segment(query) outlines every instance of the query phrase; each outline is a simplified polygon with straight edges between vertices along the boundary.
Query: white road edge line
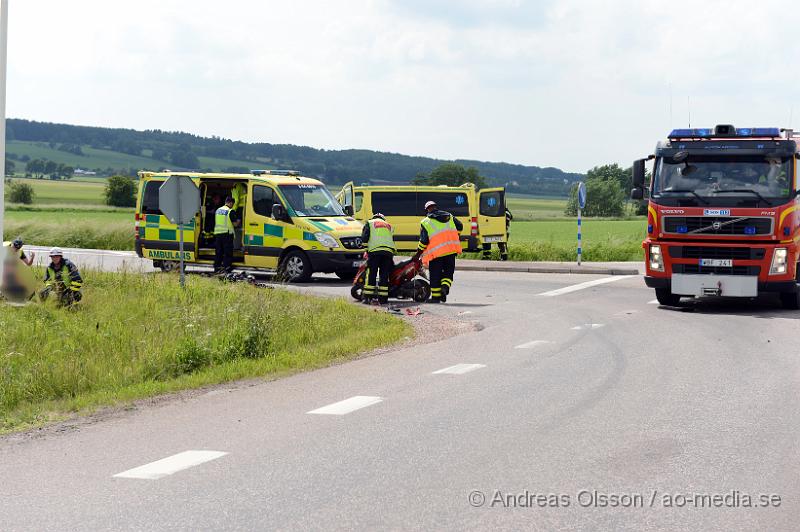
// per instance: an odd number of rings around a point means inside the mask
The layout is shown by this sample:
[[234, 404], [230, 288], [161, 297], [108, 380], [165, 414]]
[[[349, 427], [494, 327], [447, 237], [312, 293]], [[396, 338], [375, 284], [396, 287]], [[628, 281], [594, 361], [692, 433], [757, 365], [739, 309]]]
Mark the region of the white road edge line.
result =
[[487, 367], [482, 364], [458, 364], [456, 365], [445, 368], [432, 372], [433, 375], [440, 374], [448, 374], [459, 375], [467, 373], [479, 369]]
[[551, 341], [539, 340], [536, 340], [515, 346], [515, 349], [526, 349], [536, 347], [540, 345], [543, 345], [552, 343]]
[[603, 284], [614, 282], [633, 277], [632, 275], [621, 275], [619, 276], [610, 276], [569, 286], [554, 290], [538, 294], [537, 295], [545, 297], [553, 297], [577, 291]]
[[118, 478], [126, 478], [155, 480], [224, 456], [228, 452], [188, 450], [168, 457], [160, 460], [113, 475]]
[[605, 324], [595, 323], [590, 323], [582, 325], [572, 327], [572, 330], [579, 330], [590, 329], [592, 330], [600, 328], [605, 326]]
[[334, 415], [345, 415], [360, 409], [379, 403], [383, 401], [382, 397], [368, 396], [356, 396], [307, 412], [307, 414]]
[[651, 305], [658, 305], [659, 303], [657, 299], [655, 299], [650, 301], [646, 304]]

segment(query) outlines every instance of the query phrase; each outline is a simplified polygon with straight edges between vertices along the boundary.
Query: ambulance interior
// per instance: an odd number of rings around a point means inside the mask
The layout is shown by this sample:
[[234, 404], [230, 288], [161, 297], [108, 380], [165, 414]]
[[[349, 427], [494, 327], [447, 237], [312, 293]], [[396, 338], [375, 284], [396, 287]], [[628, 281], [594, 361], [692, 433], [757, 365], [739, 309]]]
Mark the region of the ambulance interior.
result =
[[202, 180], [200, 184], [201, 201], [202, 201], [200, 232], [198, 246], [198, 255], [202, 258], [208, 258], [213, 259], [215, 252], [214, 231], [216, 210], [223, 205], [226, 197], [230, 196], [234, 197], [234, 207], [243, 223], [235, 228], [234, 239], [234, 253], [233, 257], [234, 263], [243, 262], [243, 233], [242, 228], [245, 222], [246, 211], [245, 207], [247, 186], [247, 181], [217, 180]]

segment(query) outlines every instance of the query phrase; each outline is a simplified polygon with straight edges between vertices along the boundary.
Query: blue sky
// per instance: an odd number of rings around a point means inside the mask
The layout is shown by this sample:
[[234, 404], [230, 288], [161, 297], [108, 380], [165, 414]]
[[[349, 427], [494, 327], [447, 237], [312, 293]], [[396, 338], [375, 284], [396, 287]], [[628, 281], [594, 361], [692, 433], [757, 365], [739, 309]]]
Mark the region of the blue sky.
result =
[[800, 130], [800, 87], [798, 77], [800, 10], [795, 2], [771, 0], [639, 1], [407, 0], [378, 0], [273, 2], [189, 0], [100, 1], [10, 0], [8, 117], [102, 126], [178, 130], [250, 141], [300, 144], [323, 148], [363, 148], [443, 158], [467, 158], [556, 167], [578, 172], [609, 161], [624, 164], [650, 152], [670, 128], [687, 125], [690, 96], [692, 125], [793, 126]]

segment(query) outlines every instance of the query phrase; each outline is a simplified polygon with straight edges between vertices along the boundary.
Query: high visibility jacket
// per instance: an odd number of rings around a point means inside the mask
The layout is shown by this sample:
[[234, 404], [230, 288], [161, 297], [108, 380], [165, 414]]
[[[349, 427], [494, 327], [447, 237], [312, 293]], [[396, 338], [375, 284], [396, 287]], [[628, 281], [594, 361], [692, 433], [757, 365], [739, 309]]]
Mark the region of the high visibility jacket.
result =
[[230, 218], [231, 209], [226, 206], [228, 205], [224, 205], [217, 209], [215, 215], [215, 223], [214, 234], [234, 234], [234, 228]]
[[395, 246], [393, 238], [393, 228], [388, 222], [378, 219], [372, 219], [368, 221], [370, 230], [369, 235], [369, 239], [367, 243], [367, 252], [380, 251], [387, 251], [395, 253]]
[[441, 257], [453, 254], [460, 254], [462, 250], [460, 242], [460, 236], [451, 216], [447, 222], [441, 222], [433, 218], [427, 217], [421, 221], [421, 225], [425, 228], [429, 238], [429, 242], [422, 255], [422, 261], [427, 266], [431, 260]]
[[244, 207], [246, 196], [246, 189], [245, 185], [241, 183], [237, 183], [233, 188], [231, 194], [234, 199], [234, 203], [233, 208], [235, 210]]
[[51, 286], [57, 283], [62, 284], [69, 289], [73, 291], [79, 291], [82, 286], [82, 279], [78, 270], [72, 262], [67, 259], [62, 259], [61, 265], [57, 270], [52, 261], [46, 270], [45, 281], [45, 286]]

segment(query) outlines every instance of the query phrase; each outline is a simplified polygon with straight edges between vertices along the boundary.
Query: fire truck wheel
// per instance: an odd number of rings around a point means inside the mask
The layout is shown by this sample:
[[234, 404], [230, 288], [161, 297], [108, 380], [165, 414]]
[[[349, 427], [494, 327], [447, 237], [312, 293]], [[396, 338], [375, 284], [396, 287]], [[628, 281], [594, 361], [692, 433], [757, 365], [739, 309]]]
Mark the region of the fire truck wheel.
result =
[[800, 291], [796, 292], [780, 292], [780, 300], [783, 308], [792, 310], [796, 310], [800, 309]]
[[674, 294], [667, 288], [655, 288], [656, 298], [661, 305], [670, 306], [676, 306], [679, 304], [681, 297], [680, 295]]

